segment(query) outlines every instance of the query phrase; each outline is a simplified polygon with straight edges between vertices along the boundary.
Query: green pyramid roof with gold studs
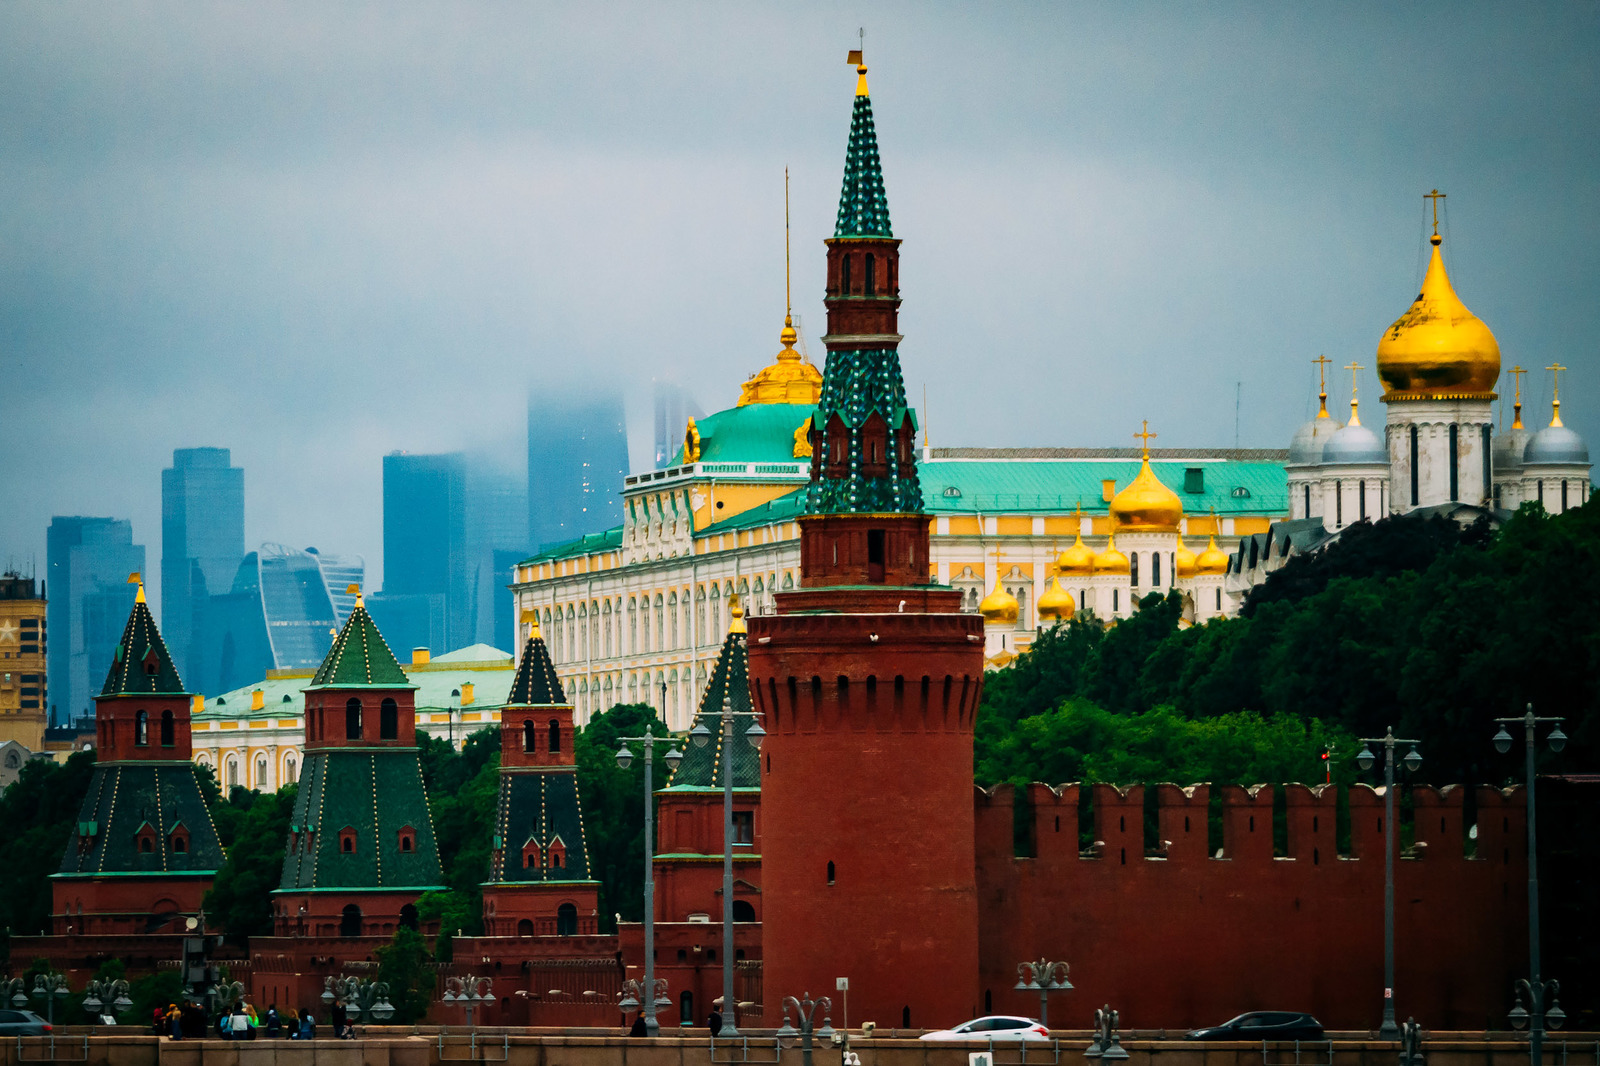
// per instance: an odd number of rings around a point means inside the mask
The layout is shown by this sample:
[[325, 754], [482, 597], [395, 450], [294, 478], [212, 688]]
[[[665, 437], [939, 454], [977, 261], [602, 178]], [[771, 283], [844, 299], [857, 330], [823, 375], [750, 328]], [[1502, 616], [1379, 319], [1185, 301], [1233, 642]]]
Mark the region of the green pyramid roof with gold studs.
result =
[[336, 638], [308, 688], [415, 688], [385, 641], [364, 605], [358, 596], [357, 605]]
[[101, 696], [138, 695], [186, 695], [184, 687], [145, 599], [142, 582], [134, 606], [125, 627], [124, 633], [114, 652], [114, 659], [101, 692]]
[[[760, 789], [760, 753], [747, 742], [746, 735], [755, 719], [749, 713], [752, 709], [749, 690], [747, 637], [741, 616], [735, 622], [726, 638], [703, 695], [691, 728], [702, 725], [712, 734], [704, 748], [691, 743], [685, 745], [682, 760], [669, 779], [667, 790], [723, 789], [723, 757], [730, 757], [734, 788]], [[737, 714], [732, 719], [732, 751], [723, 752], [722, 714], [725, 698]]]
[[858, 89], [855, 98], [841, 195], [836, 222], [835, 237], [892, 237], [892, 232], [877, 143], [870, 95], [866, 92], [865, 69], [859, 66]]
[[505, 706], [566, 706], [567, 702], [545, 641], [536, 628], [525, 644], [521, 659], [505, 702]]

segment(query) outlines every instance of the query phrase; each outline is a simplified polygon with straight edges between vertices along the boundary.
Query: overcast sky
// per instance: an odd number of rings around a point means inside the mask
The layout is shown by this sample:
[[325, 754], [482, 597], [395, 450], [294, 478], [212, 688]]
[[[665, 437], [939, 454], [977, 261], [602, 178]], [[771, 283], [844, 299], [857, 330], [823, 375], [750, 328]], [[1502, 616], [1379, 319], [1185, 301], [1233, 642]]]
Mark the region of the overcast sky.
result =
[[[1165, 447], [1233, 445], [1236, 382], [1242, 382], [1239, 443], [1280, 447], [1315, 407], [1314, 355], [1361, 363], [1366, 423], [1380, 422], [1374, 346], [1415, 295], [1425, 263], [1424, 191], [1447, 192], [1446, 259], [1458, 293], [1498, 336], [1506, 366], [1566, 363], [1564, 420], [1600, 446], [1600, 82], [1600, 4], [683, 4], [83, 4], [37, 1], [0, 7], [0, 562], [43, 567], [45, 529], [54, 513], [128, 516], [158, 571], [161, 473], [175, 447], [225, 445], [246, 472], [248, 547], [268, 540], [366, 556], [373, 585], [381, 572], [381, 455], [391, 450], [482, 449], [522, 463], [526, 387], [624, 383], [644, 437], [650, 379], [677, 379], [710, 411], [732, 405], [741, 379], [772, 359], [783, 314], [783, 167], [792, 171], [795, 302], [812, 354], [821, 360], [823, 239], [832, 232], [854, 84], [845, 56], [862, 25], [894, 232], [902, 239], [902, 356], [913, 403], [925, 387], [935, 445], [1126, 446], [1145, 417]], [[1528, 376], [1530, 415], [1548, 420], [1549, 374]], [[1342, 409], [1350, 386], [1341, 370], [1329, 390]]]

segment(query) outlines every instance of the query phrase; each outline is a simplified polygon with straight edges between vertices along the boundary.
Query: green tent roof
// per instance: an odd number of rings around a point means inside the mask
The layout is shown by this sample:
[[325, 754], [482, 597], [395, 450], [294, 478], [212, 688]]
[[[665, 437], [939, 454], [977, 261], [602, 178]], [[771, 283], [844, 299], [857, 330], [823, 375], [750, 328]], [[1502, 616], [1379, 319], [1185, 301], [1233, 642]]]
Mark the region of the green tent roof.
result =
[[857, 95], [854, 101], [843, 182], [834, 237], [892, 237], [892, 233], [876, 137], [870, 95]]
[[[703, 724], [713, 735], [704, 748], [688, 742], [682, 760], [669, 780], [668, 789], [722, 788], [723, 784], [723, 749], [722, 714], [725, 698], [735, 712], [750, 712], [752, 708], [749, 691], [747, 635], [740, 632], [728, 634], [704, 692], [691, 729]], [[755, 789], [760, 788], [760, 754], [745, 738], [755, 719], [747, 713], [734, 716], [731, 761], [734, 788]]]
[[364, 606], [359, 601], [315, 675], [309, 688], [342, 688], [359, 686], [393, 688], [411, 687], [411, 682], [390, 649]]
[[[490, 872], [490, 881], [504, 883], [584, 881], [592, 879], [576, 773], [570, 768], [527, 771], [502, 771], [496, 825], [499, 857]], [[531, 842], [540, 849], [540, 862], [529, 869], [523, 862], [524, 850]], [[550, 849], [558, 840], [565, 851], [564, 863], [558, 867], [550, 864]]]
[[[78, 815], [78, 835], [69, 841], [58, 872], [64, 875], [210, 873], [222, 868], [224, 858], [213, 823], [196, 779], [192, 762], [122, 762], [97, 765]], [[173, 851], [173, 831], [181, 823], [188, 836], [186, 851]], [[140, 851], [139, 834], [147, 823], [152, 832], [151, 851]]]
[[566, 705], [567, 702], [544, 639], [536, 634], [528, 639], [506, 702], [506, 706], [537, 706]]
[[[279, 890], [342, 888], [426, 888], [442, 886], [443, 879], [418, 756], [415, 748], [377, 749], [348, 748], [307, 751], [291, 824], [291, 843], [286, 850]], [[340, 834], [347, 827], [355, 832], [355, 846], [352, 852], [341, 851]], [[401, 844], [401, 830], [409, 827], [415, 833], [413, 850], [404, 851]]]
[[101, 696], [161, 694], [166, 695], [186, 695], [182, 683], [147, 604], [142, 597], [137, 599], [127, 621], [123, 635], [114, 653], [114, 659], [102, 690]]

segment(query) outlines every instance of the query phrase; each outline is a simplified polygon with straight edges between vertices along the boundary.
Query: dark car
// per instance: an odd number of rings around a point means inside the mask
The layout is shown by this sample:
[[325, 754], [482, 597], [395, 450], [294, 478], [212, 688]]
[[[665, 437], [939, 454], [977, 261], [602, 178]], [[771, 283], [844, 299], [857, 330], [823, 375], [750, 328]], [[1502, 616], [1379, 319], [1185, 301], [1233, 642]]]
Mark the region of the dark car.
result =
[[52, 1031], [52, 1026], [39, 1016], [29, 1011], [22, 1010], [0, 1009], [0, 1036], [29, 1036], [46, 1035]]
[[1186, 1040], [1304, 1041], [1320, 1041], [1325, 1039], [1323, 1025], [1310, 1014], [1300, 1012], [1259, 1011], [1243, 1014], [1217, 1026], [1193, 1030], [1186, 1034]]

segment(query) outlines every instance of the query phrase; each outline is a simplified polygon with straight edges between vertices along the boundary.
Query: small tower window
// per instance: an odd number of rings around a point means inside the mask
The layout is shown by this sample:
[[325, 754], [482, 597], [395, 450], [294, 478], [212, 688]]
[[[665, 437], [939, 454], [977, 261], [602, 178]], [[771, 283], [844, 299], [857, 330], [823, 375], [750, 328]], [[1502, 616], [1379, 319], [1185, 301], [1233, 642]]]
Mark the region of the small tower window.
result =
[[1161, 557], [1159, 551], [1151, 554], [1152, 572], [1152, 583], [1153, 587], [1159, 588], [1162, 582]]
[[532, 753], [536, 751], [537, 739], [537, 731], [534, 723], [531, 719], [523, 721], [523, 752]]
[[1410, 498], [1411, 506], [1416, 507], [1419, 502], [1419, 479], [1418, 458], [1419, 446], [1417, 425], [1413, 424], [1409, 427], [1410, 490]]
[[1135, 552], [1129, 552], [1130, 572], [1130, 585], [1136, 589], [1140, 583], [1139, 560], [1139, 553]]
[[876, 291], [875, 278], [876, 271], [875, 256], [869, 252], [865, 257], [865, 267], [864, 290], [867, 295], [874, 295]]
[[346, 734], [346, 740], [358, 740], [362, 738], [361, 704], [358, 699], [353, 698], [347, 701], [345, 714]]
[[556, 934], [560, 936], [572, 936], [577, 934], [577, 907], [568, 901], [559, 905], [557, 912]]
[[135, 713], [134, 726], [134, 742], [135, 746], [143, 747], [148, 745], [148, 715], [146, 711], [140, 710]]
[[162, 747], [171, 747], [175, 745], [175, 723], [172, 711], [168, 710], [162, 712], [159, 729], [160, 743]]
[[827, 884], [831, 886], [835, 884], [836, 878], [836, 870], [835, 863], [831, 860], [827, 863], [826, 870]]
[[851, 260], [850, 256], [846, 255], [841, 258], [841, 279], [840, 290], [841, 294], [846, 295], [850, 294], [851, 290]]
[[380, 739], [389, 740], [398, 740], [398, 709], [396, 701], [392, 698], [385, 698], [380, 705]]
[[1452, 423], [1449, 427], [1448, 439], [1450, 480], [1450, 502], [1457, 502], [1459, 498], [1459, 428], [1457, 424]]
[[561, 750], [561, 732], [559, 719], [551, 718], [548, 723], [547, 729], [548, 733], [548, 752], [558, 754]]
[[347, 826], [339, 831], [339, 845], [341, 854], [354, 854], [357, 849], [357, 836], [353, 827]]

